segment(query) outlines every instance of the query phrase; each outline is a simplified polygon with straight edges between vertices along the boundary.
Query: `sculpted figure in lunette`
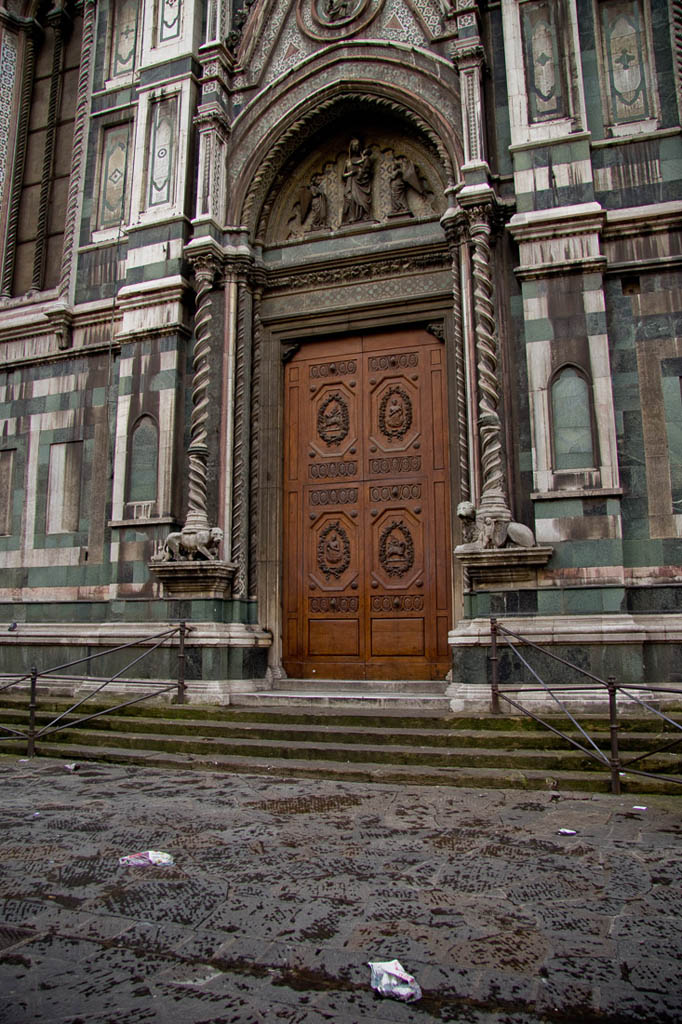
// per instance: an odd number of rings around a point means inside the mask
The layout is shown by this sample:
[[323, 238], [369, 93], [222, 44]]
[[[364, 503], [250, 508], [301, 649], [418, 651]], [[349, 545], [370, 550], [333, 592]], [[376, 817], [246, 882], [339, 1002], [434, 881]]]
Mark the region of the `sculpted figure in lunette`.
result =
[[362, 147], [359, 139], [354, 138], [350, 140], [348, 156], [342, 174], [344, 189], [344, 199], [341, 223], [345, 225], [371, 220], [371, 197], [373, 174], [373, 163], [369, 149]]

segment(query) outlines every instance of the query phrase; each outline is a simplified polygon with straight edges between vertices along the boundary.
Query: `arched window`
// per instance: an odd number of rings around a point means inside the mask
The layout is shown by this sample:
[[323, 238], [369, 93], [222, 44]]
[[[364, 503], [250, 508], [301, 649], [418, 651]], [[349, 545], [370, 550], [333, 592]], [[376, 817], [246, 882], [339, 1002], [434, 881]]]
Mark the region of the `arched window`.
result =
[[132, 431], [129, 450], [128, 502], [155, 502], [157, 498], [158, 476], [158, 428], [151, 416], [146, 415], [139, 418]]
[[589, 383], [583, 374], [574, 366], [567, 366], [560, 369], [555, 375], [551, 384], [551, 404], [553, 465], [554, 471], [595, 468], [596, 464], [592, 408]]

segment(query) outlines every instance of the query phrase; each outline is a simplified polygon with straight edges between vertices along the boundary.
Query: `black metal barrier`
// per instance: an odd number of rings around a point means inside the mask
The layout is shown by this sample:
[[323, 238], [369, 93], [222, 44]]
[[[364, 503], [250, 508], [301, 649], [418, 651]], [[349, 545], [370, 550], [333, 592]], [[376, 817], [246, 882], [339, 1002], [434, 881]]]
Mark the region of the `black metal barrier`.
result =
[[[0, 686], [0, 693], [29, 680], [29, 723], [26, 731], [0, 724], [0, 740], [26, 739], [28, 757], [34, 757], [36, 741], [59, 731], [77, 726], [98, 717], [115, 712], [153, 697], [175, 690], [177, 703], [184, 704], [186, 693], [185, 670], [185, 638], [190, 629], [184, 621], [176, 626], [159, 633], [137, 639], [40, 672], [34, 664], [29, 672], [12, 678]], [[120, 680], [119, 686], [149, 686], [152, 691], [104, 708], [74, 720], [64, 721], [68, 717], [149, 655], [176, 637], [178, 638], [178, 656], [177, 681], [169, 684], [157, 680], [131, 679]], [[48, 678], [81, 683], [97, 683], [94, 689], [41, 728], [37, 728], [36, 721], [38, 706], [38, 686], [39, 680]], [[147, 643], [158, 641], [134, 658], [116, 673], [106, 678], [85, 675], [67, 676], [66, 671], [86, 662]]]
[[[651, 704], [641, 699], [633, 690], [682, 696], [682, 690], [669, 687], [659, 687], [642, 684], [632, 687], [617, 683], [613, 675], [605, 680], [500, 624], [494, 616], [490, 618], [491, 633], [491, 713], [502, 714], [500, 699], [504, 701], [583, 752], [610, 771], [612, 793], [621, 794], [621, 776], [625, 771], [682, 785], [682, 777], [664, 775], [659, 771], [633, 770], [632, 765], [656, 754], [669, 751], [682, 743], [682, 725]], [[624, 761], [619, 750], [618, 693], [637, 703], [644, 710], [656, 716], [681, 733], [679, 738], [671, 742]], [[580, 692], [586, 690], [594, 691], [595, 685], [606, 690], [609, 707], [610, 755], [606, 755], [580, 724], [562, 700], [556, 695], [556, 691]], [[592, 684], [578, 685], [574, 684], [548, 685], [509, 638], [513, 638], [520, 643], [569, 668], [590, 680]], [[516, 697], [524, 693], [544, 692], [548, 695], [573, 724], [584, 739], [586, 745], [541, 718], [509, 695], [512, 691]], [[538, 686], [516, 685], [504, 689], [499, 683], [499, 641], [500, 637], [538, 682]]]

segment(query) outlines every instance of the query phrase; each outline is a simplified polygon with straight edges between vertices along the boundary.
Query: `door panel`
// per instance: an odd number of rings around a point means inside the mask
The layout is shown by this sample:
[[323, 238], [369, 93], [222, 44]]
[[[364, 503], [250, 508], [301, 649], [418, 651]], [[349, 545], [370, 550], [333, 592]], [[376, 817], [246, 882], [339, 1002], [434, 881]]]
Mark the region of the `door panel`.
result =
[[447, 639], [451, 602], [449, 509], [444, 360], [443, 346], [422, 330], [312, 344], [301, 349], [287, 367], [285, 376], [284, 664], [290, 676], [345, 678], [428, 678], [444, 676], [449, 666]]

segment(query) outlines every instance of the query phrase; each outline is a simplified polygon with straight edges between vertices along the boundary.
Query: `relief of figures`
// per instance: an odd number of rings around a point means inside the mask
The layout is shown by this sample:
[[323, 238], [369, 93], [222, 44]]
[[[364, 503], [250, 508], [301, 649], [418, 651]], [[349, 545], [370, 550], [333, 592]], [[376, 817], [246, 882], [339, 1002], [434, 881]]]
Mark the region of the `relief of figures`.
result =
[[395, 156], [391, 165], [389, 177], [391, 208], [389, 216], [397, 216], [402, 215], [413, 216], [408, 204], [408, 193], [412, 190], [420, 196], [424, 196], [425, 190], [414, 163], [404, 156]]
[[[389, 222], [393, 219], [429, 219], [440, 212], [427, 167], [416, 161], [417, 153], [408, 141], [398, 149], [395, 140], [379, 132], [367, 144], [360, 135], [352, 137], [344, 149], [329, 146], [314, 164], [308, 163], [305, 175], [300, 177], [287, 194], [285, 225], [280, 228], [279, 238], [301, 241], [312, 235]], [[273, 231], [272, 241], [279, 236]]]
[[359, 139], [354, 138], [350, 140], [348, 155], [342, 174], [344, 189], [344, 197], [341, 224], [346, 225], [371, 220], [373, 168], [373, 162], [369, 149], [362, 147]]

